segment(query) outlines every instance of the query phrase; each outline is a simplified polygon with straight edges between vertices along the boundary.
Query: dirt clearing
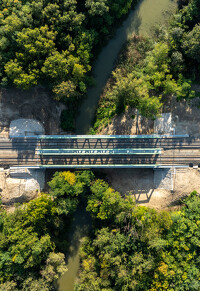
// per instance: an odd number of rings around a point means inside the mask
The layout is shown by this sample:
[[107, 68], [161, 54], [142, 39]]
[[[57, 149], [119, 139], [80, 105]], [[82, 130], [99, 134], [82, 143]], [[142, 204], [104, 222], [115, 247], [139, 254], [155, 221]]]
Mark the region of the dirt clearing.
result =
[[138, 203], [139, 204], [151, 207], [158, 209], [164, 209], [172, 205], [181, 198], [186, 196], [195, 190], [200, 194], [200, 170], [187, 168], [172, 170], [172, 179], [171, 184], [165, 187], [169, 189], [162, 189], [163, 185], [161, 180], [160, 185], [155, 185], [155, 173], [153, 169], [107, 169], [103, 171], [107, 176], [108, 181], [114, 189], [118, 191], [124, 195], [133, 195]]
[[21, 169], [9, 169], [5, 170], [1, 168], [0, 171], [0, 188], [1, 200], [3, 204], [8, 207], [12, 206], [16, 203], [21, 203], [26, 202], [33, 199], [37, 197], [39, 192], [44, 188], [45, 176], [45, 172], [41, 170], [33, 169], [25, 169], [27, 168]]
[[62, 110], [65, 106], [55, 101], [52, 96], [51, 92], [46, 89], [37, 87], [26, 91], [14, 88], [10, 89], [0, 89], [0, 137], [8, 137], [9, 131], [10, 121], [21, 118], [30, 119], [34, 119], [41, 122], [45, 129], [46, 134], [60, 134], [60, 114]]

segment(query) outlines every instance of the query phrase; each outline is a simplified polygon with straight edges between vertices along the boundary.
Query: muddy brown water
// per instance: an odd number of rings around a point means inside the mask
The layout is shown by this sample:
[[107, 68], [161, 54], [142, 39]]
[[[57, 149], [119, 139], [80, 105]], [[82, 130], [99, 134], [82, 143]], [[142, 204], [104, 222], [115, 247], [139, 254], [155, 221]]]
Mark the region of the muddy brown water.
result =
[[[94, 118], [100, 95], [104, 86], [114, 67], [114, 63], [122, 46], [133, 33], [141, 34], [145, 35], [145, 34], [149, 35], [156, 24], [162, 24], [176, 10], [177, 6], [176, 0], [143, 0], [136, 6], [134, 10], [130, 12], [127, 18], [123, 23], [121, 27], [117, 29], [115, 35], [102, 50], [98, 57], [93, 69], [93, 73], [96, 81], [96, 86], [88, 90], [88, 98], [83, 103], [80, 109], [80, 112], [76, 121], [76, 134], [87, 134], [92, 124]], [[74, 221], [71, 228], [71, 232], [69, 236], [70, 244], [70, 251], [67, 255], [67, 263], [68, 271], [62, 276], [58, 282], [58, 291], [72, 291], [79, 266], [79, 251], [80, 241], [83, 236], [86, 235], [91, 224], [85, 211], [81, 213], [76, 213]]]

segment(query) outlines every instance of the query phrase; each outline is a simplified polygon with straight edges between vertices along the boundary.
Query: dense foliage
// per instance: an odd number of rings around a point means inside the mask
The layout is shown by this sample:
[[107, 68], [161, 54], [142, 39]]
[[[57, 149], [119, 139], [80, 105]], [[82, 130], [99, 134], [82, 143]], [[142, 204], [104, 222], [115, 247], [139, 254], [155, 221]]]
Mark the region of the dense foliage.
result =
[[176, 96], [178, 100], [184, 99], [189, 100], [195, 96], [195, 92], [191, 90], [191, 82], [199, 79], [200, 63], [199, 47], [200, 47], [200, 0], [191, 0], [188, 5], [183, 7], [173, 18], [168, 28], [159, 27], [156, 31], [154, 39], [147, 39], [138, 36], [134, 36], [129, 41], [119, 57], [118, 65], [107, 84], [101, 97], [96, 117], [96, 121], [91, 133], [99, 131], [109, 123], [112, 117], [125, 111], [128, 106], [136, 109], [141, 115], [152, 118], [156, 117], [161, 111], [163, 102], [169, 102], [172, 96]]
[[82, 195], [86, 194], [90, 185], [90, 183], [93, 178], [94, 177], [92, 172], [88, 171], [78, 172], [75, 174], [68, 171], [66, 172], [56, 172], [53, 179], [49, 182], [49, 185], [51, 189], [50, 193], [53, 198], [54, 198], [54, 202], [56, 206], [56, 210], [59, 215], [63, 214], [67, 215], [70, 213], [74, 212], [78, 205], [80, 198], [79, 196]]
[[[56, 229], [55, 220], [55, 213], [56, 209], [52, 200], [49, 196], [43, 194], [42, 196], [33, 201], [29, 202], [25, 206], [18, 209], [12, 214], [7, 214], [3, 211], [1, 211], [0, 251], [0, 280], [2, 284], [0, 286], [1, 290], [28, 290], [49, 290], [54, 280], [66, 270], [64, 259], [64, 255], [61, 253], [55, 252], [55, 244], [52, 239], [51, 234]], [[12, 285], [16, 288], [14, 289], [8, 286]]]
[[131, 6], [133, 0], [117, 0], [113, 1], [103, 0], [98, 1], [94, 0], [23, 0], [0, 0], [0, 74], [1, 85], [13, 84], [21, 88], [26, 89], [41, 83], [52, 88], [57, 100], [72, 98], [77, 98], [84, 93], [89, 82], [87, 74], [91, 69], [91, 63], [94, 52], [105, 40], [117, 20], [127, 13]]
[[164, 290], [199, 290], [200, 286], [200, 261], [198, 256], [200, 249], [200, 233], [199, 229], [200, 213], [200, 197], [194, 192], [188, 198], [184, 200], [184, 206], [181, 210], [172, 213], [164, 211], [159, 211], [142, 206], [136, 206], [133, 200], [126, 197], [122, 198], [119, 193], [110, 188], [108, 184], [100, 180], [96, 180], [91, 187], [91, 194], [88, 199], [88, 203], [87, 210], [90, 211], [95, 223], [93, 236], [85, 238], [81, 251], [81, 271], [79, 275], [79, 280], [76, 285], [75, 290], [132, 290], [139, 291], [149, 290], [153, 291]]
[[0, 290], [31, 290], [29, 291], [53, 290], [57, 280], [63, 273], [67, 271], [66, 265], [64, 260], [65, 256], [59, 249], [59, 234], [67, 230], [66, 225], [66, 217], [69, 221], [70, 216], [75, 211], [78, 204], [78, 195], [84, 194], [93, 176], [91, 172], [76, 173], [76, 174], [68, 172], [56, 173], [54, 177], [49, 184], [51, 188], [50, 195], [43, 194], [36, 199], [18, 207], [13, 213], [6, 213], [2, 208], [0, 214]]
[[0, 218], [0, 290], [12, 291], [23, 290], [37, 291], [44, 290], [53, 290], [57, 280], [67, 269], [64, 259], [63, 249], [59, 241], [59, 234], [67, 230], [66, 223], [84, 197], [87, 202], [86, 210], [90, 213], [93, 220], [93, 228], [89, 237], [84, 238], [80, 252], [81, 258], [81, 267], [78, 280], [75, 286], [75, 290], [136, 290], [140, 291], [147, 290], [151, 291], [164, 290], [187, 290], [191, 291], [200, 289], [200, 262], [199, 258], [200, 244], [200, 198], [195, 191], [182, 202], [182, 207], [180, 211], [160, 211], [142, 206], [137, 206], [131, 197], [123, 197], [108, 185], [105, 181], [95, 178], [91, 171], [73, 172], [57, 172], [49, 183], [50, 187], [50, 194], [43, 194], [36, 199], [18, 207], [13, 213], [6, 213], [1, 207]]
[[187, 76], [193, 79], [199, 79], [200, 61], [199, 55], [200, 37], [200, 28], [199, 24], [200, 20], [200, 0], [191, 0], [188, 5], [183, 8], [174, 18], [169, 29], [169, 40], [170, 52], [173, 62], [171, 67], [175, 66], [175, 71], [172, 67], [173, 72], [182, 72]]

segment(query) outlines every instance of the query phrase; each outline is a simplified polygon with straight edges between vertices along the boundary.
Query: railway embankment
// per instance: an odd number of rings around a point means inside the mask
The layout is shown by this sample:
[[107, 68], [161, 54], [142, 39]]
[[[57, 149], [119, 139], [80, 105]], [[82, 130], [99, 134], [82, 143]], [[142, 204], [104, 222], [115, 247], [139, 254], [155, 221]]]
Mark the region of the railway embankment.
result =
[[[37, 160], [37, 156], [35, 154], [35, 149], [37, 145], [37, 139], [33, 139], [30, 143], [25, 142], [14, 139], [8, 138], [2, 135], [0, 141], [0, 161], [1, 165], [0, 174], [0, 182], [1, 200], [5, 207], [12, 207], [16, 203], [21, 203], [26, 202], [37, 197], [40, 192], [44, 189], [45, 183], [45, 171], [40, 169], [33, 169], [29, 166], [33, 166]], [[43, 134], [45, 131], [43, 126], [40, 122], [33, 119], [21, 119], [23, 118], [11, 121], [9, 129], [9, 133], [10, 137], [14, 137], [40, 134]], [[23, 166], [22, 168], [19, 166]]]

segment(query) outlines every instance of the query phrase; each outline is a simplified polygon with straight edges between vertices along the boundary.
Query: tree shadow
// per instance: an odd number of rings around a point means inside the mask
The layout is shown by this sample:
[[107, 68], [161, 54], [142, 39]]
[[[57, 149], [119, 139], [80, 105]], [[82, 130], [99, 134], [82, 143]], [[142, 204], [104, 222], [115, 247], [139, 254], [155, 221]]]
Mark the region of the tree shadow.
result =
[[[148, 191], [148, 192], [144, 190], [142, 192], [142, 190], [138, 193], [137, 194], [133, 194], [135, 198], [136, 203], [139, 204], [149, 203], [154, 191], [154, 189], [150, 189], [150, 191]], [[146, 196], [145, 200], [143, 197]], [[141, 198], [142, 195], [142, 199]]]
[[[172, 118], [173, 126], [175, 129], [176, 134], [188, 134], [193, 137], [199, 137], [200, 127], [200, 98], [198, 97], [197, 97], [193, 99], [188, 102], [183, 100], [179, 101], [178, 102], [174, 96], [171, 101], [171, 107], [170, 111], [172, 112]], [[200, 89], [194, 88], [196, 91]]]

